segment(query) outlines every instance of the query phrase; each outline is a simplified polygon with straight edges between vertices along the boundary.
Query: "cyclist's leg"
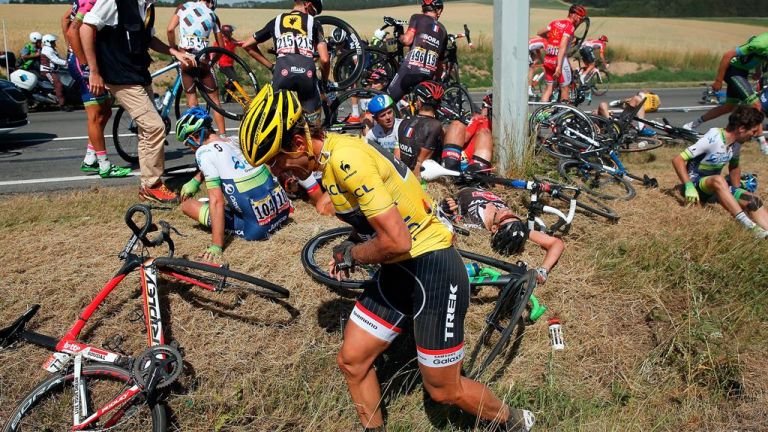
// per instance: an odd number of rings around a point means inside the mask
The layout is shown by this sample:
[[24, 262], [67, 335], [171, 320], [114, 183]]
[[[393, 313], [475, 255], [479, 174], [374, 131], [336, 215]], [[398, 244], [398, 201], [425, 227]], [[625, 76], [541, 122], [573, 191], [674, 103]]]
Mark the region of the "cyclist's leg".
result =
[[441, 156], [443, 166], [448, 169], [453, 170], [459, 170], [460, 168], [462, 150], [465, 142], [466, 126], [463, 122], [454, 119], [447, 127], [444, 134], [444, 144]]
[[764, 229], [768, 229], [768, 212], [765, 208], [762, 199], [755, 194], [751, 193], [746, 190], [741, 188], [738, 188], [732, 191], [734, 197], [740, 206], [758, 226]]
[[468, 278], [461, 257], [455, 248], [451, 247], [423, 255], [402, 265], [411, 274], [413, 287], [414, 329], [418, 360], [425, 387], [431, 398], [438, 403], [455, 405], [465, 411], [485, 419], [502, 423], [509, 417], [509, 409], [485, 385], [461, 376], [461, 366], [464, 355], [464, 320], [469, 304], [470, 290]]
[[68, 62], [68, 69], [79, 90], [86, 113], [87, 117], [88, 148], [81, 169], [93, 170], [93, 166], [97, 159], [106, 161], [102, 164], [106, 166], [107, 160], [104, 133], [104, 129], [111, 116], [111, 95], [107, 92], [98, 97], [93, 96], [90, 92], [87, 81], [87, 77], [82, 74], [80, 65], [73, 53], [69, 55]]
[[383, 418], [381, 408], [381, 388], [372, 363], [392, 342], [402, 331], [400, 326], [406, 315], [393, 307], [391, 302], [384, 298], [380, 287], [388, 287], [400, 290], [407, 297], [404, 287], [387, 282], [393, 276], [397, 277], [399, 273], [394, 265], [383, 265], [380, 274], [380, 279], [377, 284], [368, 286], [358, 300], [345, 327], [342, 346], [337, 357], [337, 363], [345, 378], [351, 396], [362, 424], [368, 429], [383, 426]]
[[697, 186], [706, 194], [716, 196], [718, 202], [734, 217], [738, 214], [742, 212], [742, 209], [731, 192], [730, 187], [722, 175], [713, 175], [702, 178], [697, 182]]
[[[203, 85], [199, 90], [206, 92], [211, 99], [217, 104], [221, 103], [218, 91], [210, 66], [206, 65], [200, 65], [200, 72], [199, 83]], [[213, 110], [213, 118], [216, 124], [219, 135], [225, 135], [226, 133], [224, 116], [216, 110]]]
[[53, 84], [55, 93], [57, 100], [58, 105], [60, 108], [64, 106], [65, 101], [64, 97], [63, 86], [59, 78], [58, 74], [50, 72], [44, 74], [48, 80]]
[[545, 89], [541, 96], [541, 102], [549, 102], [553, 93], [555, 81], [554, 77], [554, 73], [556, 68], [557, 58], [556, 56], [546, 56], [544, 61], [543, 66], [545, 73], [545, 77], [544, 77], [546, 84]]

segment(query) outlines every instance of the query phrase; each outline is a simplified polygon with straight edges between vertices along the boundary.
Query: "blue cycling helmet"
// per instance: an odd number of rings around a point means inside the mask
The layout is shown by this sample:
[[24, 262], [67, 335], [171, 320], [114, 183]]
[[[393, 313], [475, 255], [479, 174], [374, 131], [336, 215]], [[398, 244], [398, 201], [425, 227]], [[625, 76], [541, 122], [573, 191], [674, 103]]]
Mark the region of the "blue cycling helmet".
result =
[[[193, 147], [199, 147], [205, 140], [205, 134], [206, 130], [212, 129], [213, 120], [206, 110], [198, 106], [199, 107], [193, 107], [184, 112], [176, 123], [176, 136], [179, 141], [184, 143]], [[200, 138], [196, 143], [190, 136], [200, 132]]]
[[758, 184], [757, 175], [750, 173], [746, 173], [741, 175], [741, 188], [747, 190], [748, 192], [753, 193], [756, 191]]
[[389, 95], [385, 94], [379, 94], [372, 98], [368, 105], [368, 111], [375, 116], [389, 108], [394, 105], [394, 101]]

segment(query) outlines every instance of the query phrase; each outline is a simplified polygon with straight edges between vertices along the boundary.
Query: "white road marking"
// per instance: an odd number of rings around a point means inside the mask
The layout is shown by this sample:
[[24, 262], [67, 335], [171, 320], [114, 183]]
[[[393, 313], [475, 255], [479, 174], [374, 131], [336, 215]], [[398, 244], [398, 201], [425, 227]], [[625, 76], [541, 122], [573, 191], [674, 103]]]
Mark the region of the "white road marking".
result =
[[[4, 181], [0, 181], [0, 186], [9, 186], [31, 184], [66, 182], [82, 181], [87, 180], [103, 180], [95, 173], [92, 175], [87, 175], [66, 177], [43, 178], [22, 180]], [[185, 169], [173, 170], [173, 173], [190, 173], [196, 171], [196, 168], [183, 168]], [[140, 172], [137, 170], [131, 172], [128, 176], [139, 176]]]
[[[44, 138], [35, 138], [23, 140], [14, 140], [12, 144], [34, 143], [39, 142], [64, 141], [87, 140], [89, 136], [75, 136], [73, 137], [58, 137], [50, 139]], [[137, 136], [134, 134], [119, 134], [118, 137]], [[113, 138], [113, 134], [105, 135], [105, 139], [109, 139]], [[226, 131], [232, 131], [237, 130], [240, 128], [226, 128]], [[175, 135], [175, 131], [171, 130], [168, 135]]]

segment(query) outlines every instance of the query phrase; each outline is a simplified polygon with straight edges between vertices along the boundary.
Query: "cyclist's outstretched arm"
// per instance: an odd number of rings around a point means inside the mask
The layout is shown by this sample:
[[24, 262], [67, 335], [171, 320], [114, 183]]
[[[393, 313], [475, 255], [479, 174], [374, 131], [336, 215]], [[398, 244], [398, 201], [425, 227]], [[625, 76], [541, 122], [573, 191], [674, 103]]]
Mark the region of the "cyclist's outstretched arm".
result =
[[724, 79], [725, 73], [731, 61], [737, 54], [736, 49], [732, 49], [723, 54], [718, 69], [716, 77], [712, 86], [714, 91], [718, 91], [722, 88], [722, 84]]
[[322, 41], [316, 46], [319, 57], [320, 67], [321, 76], [323, 81], [328, 81], [330, 74], [330, 58], [326, 42]]
[[564, 242], [559, 238], [537, 231], [531, 231], [529, 234], [529, 240], [538, 245], [545, 250], [545, 256], [540, 267], [544, 268], [549, 273], [557, 263], [565, 248]]
[[243, 48], [251, 57], [264, 66], [271, 71], [273, 69], [274, 65], [270, 60], [265, 57], [257, 45], [253, 46], [243, 46]]
[[178, 5], [171, 18], [167, 27], [167, 35], [168, 45], [171, 47], [177, 47], [177, 44], [175, 35], [175, 31], [179, 24], [179, 18], [177, 14], [180, 9], [183, 5]]

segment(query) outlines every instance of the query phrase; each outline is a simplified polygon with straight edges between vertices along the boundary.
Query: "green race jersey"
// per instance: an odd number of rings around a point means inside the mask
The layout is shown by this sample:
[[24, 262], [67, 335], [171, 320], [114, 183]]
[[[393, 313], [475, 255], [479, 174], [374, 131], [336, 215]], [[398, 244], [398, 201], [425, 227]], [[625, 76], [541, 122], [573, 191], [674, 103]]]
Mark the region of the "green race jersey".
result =
[[763, 62], [768, 61], [768, 31], [759, 35], [751, 37], [746, 43], [736, 48], [737, 55], [731, 60], [730, 65], [737, 68], [745, 70], [753, 70], [760, 66]]

